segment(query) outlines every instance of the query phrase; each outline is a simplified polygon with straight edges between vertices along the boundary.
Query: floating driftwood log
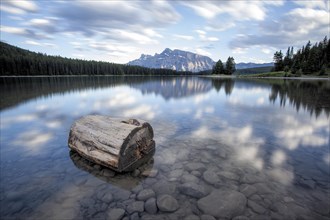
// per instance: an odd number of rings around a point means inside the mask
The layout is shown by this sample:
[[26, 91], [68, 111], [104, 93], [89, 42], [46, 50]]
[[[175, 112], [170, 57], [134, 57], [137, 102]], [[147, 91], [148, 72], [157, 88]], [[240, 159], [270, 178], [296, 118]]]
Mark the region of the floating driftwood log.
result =
[[88, 115], [90, 116], [85, 116], [75, 121], [71, 128], [69, 136], [68, 144], [70, 148], [78, 153], [83, 157], [93, 162], [110, 168], [118, 172], [127, 171], [131, 171], [147, 161], [155, 154], [155, 143], [153, 139], [153, 130], [150, 124], [142, 120], [132, 119], [126, 120], [106, 116], [96, 115]]

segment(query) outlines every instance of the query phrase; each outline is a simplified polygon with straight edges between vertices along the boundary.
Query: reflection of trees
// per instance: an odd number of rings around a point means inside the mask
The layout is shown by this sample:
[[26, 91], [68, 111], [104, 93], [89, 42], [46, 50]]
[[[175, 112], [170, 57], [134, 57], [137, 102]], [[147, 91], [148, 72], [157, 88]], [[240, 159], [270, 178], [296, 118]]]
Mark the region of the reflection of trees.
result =
[[62, 94], [66, 92], [73, 91], [81, 91], [87, 88], [96, 89], [100, 87], [112, 87], [118, 84], [121, 84], [125, 82], [125, 77], [20, 77], [16, 78], [0, 78], [0, 84], [1, 100], [0, 109], [6, 108], [28, 100], [43, 96], [47, 96], [58, 93]]
[[153, 93], [162, 95], [166, 99], [183, 97], [200, 93], [203, 93], [211, 90], [211, 84], [209, 80], [205, 80], [194, 77], [188, 77], [142, 76], [131, 77], [129, 76], [85, 76], [81, 77], [30, 77], [8, 78], [0, 78], [0, 84], [1, 100], [0, 109], [8, 108], [9, 107], [28, 100], [43, 96], [47, 96], [58, 93], [61, 94], [74, 91], [82, 91], [86, 89], [94, 89], [112, 87], [119, 85], [127, 85], [140, 90], [144, 93]]
[[230, 95], [232, 92], [234, 87], [235, 81], [233, 79], [229, 78], [212, 78], [212, 84], [214, 88], [215, 88], [218, 93], [224, 85], [224, 88], [226, 95]]
[[272, 83], [272, 87], [271, 92], [269, 97], [270, 101], [275, 102], [278, 97], [281, 106], [285, 106], [287, 102], [288, 102], [295, 107], [298, 112], [302, 108], [309, 111], [311, 115], [315, 114], [317, 118], [321, 113], [323, 109], [329, 118], [330, 106], [330, 82], [327, 80], [312, 80], [308, 81], [298, 80], [286, 80], [282, 81], [277, 81]]

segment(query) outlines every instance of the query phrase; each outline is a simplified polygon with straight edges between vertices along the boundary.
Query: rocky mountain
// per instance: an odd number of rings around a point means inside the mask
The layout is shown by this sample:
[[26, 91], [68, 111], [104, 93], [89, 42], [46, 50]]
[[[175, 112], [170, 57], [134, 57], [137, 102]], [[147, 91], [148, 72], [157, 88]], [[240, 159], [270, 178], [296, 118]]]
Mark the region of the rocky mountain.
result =
[[146, 67], [151, 68], [158, 68], [171, 69], [179, 71], [186, 71], [197, 72], [211, 69], [215, 63], [212, 59], [206, 56], [201, 55], [186, 51], [179, 50], [177, 49], [173, 50], [166, 48], [162, 53], [158, 54], [156, 53], [154, 56], [150, 55], [146, 55], [142, 54], [140, 58], [129, 62], [128, 65], [134, 65]]
[[[171, 69], [179, 71], [187, 71], [196, 72], [208, 70], [211, 70], [215, 62], [210, 58], [206, 56], [201, 55], [186, 51], [179, 50], [177, 49], [173, 50], [166, 48], [163, 52], [159, 54], [157, 52], [154, 56], [142, 54], [140, 58], [129, 62], [128, 65], [134, 65], [146, 67], [150, 68], [154, 68]], [[236, 64], [236, 69], [243, 69], [261, 67], [265, 67], [274, 66], [274, 63], [260, 63], [262, 64], [254, 63], [245, 63], [241, 62]]]
[[249, 68], [264, 67], [273, 67], [274, 65], [274, 63], [273, 62], [269, 63], [254, 63], [248, 62], [250, 63], [245, 63], [241, 62], [243, 63], [237, 63], [236, 65], [236, 69], [245, 69]]

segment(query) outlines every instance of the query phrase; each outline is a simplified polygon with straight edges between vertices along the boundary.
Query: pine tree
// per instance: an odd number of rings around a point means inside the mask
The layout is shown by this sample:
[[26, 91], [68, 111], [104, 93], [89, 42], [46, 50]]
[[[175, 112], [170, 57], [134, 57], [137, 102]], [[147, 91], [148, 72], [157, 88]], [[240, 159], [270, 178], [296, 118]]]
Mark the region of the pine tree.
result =
[[293, 47], [291, 47], [290, 54], [289, 58], [292, 60], [294, 55], [294, 51]]
[[230, 75], [231, 75], [236, 71], [235, 62], [233, 57], [228, 57], [227, 61], [226, 62], [225, 74]]
[[223, 74], [225, 73], [223, 64], [221, 60], [219, 59], [214, 66], [212, 72], [212, 74], [218, 75]]
[[284, 69], [288, 69], [289, 70], [292, 64], [291, 51], [294, 49], [289, 47], [288, 48], [286, 53], [286, 57], [285, 55], [283, 62], [283, 67]]
[[282, 71], [284, 67], [283, 62], [283, 55], [281, 49], [278, 53], [278, 51], [275, 52], [273, 59], [274, 61], [275, 71]]

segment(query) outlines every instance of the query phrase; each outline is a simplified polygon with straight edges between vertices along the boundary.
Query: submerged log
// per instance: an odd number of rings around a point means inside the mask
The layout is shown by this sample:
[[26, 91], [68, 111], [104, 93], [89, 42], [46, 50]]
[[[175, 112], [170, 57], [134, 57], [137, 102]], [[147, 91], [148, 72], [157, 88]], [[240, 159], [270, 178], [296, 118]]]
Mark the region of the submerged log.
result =
[[95, 115], [88, 115], [90, 116], [85, 116], [75, 121], [71, 128], [69, 136], [68, 144], [70, 148], [78, 153], [83, 157], [93, 162], [110, 168], [118, 172], [131, 171], [135, 169], [150, 159], [155, 154], [155, 143], [153, 139], [153, 130], [150, 124], [142, 120], [133, 119], [125, 120], [119, 118], [115, 118], [107, 116]]

